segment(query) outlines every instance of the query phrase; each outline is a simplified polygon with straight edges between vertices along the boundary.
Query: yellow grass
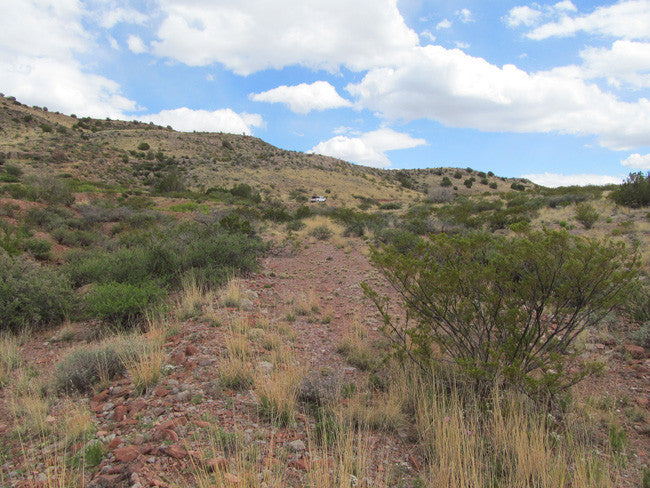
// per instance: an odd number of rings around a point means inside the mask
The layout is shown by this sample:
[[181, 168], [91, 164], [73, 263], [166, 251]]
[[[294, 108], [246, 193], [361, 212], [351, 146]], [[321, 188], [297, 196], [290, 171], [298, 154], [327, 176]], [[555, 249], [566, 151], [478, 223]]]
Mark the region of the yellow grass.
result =
[[203, 312], [214, 299], [214, 295], [192, 272], [183, 277], [181, 285], [181, 290], [178, 296], [175, 309], [176, 316], [183, 320], [193, 317], [197, 318], [201, 316]]
[[136, 355], [121, 357], [126, 369], [131, 377], [134, 388], [140, 392], [145, 392], [158, 383], [162, 375], [162, 368], [165, 357], [165, 354], [160, 341], [152, 340], [148, 340], [142, 349], [138, 351]]
[[304, 370], [299, 366], [287, 366], [283, 367], [277, 367], [266, 374], [259, 372], [255, 379], [255, 386], [260, 413], [269, 420], [284, 425], [291, 423], [293, 420], [296, 412], [298, 387], [303, 376]]
[[11, 372], [17, 368], [21, 363], [18, 339], [12, 336], [0, 336], [0, 388], [9, 382]]
[[224, 306], [228, 307], [239, 308], [244, 297], [244, 288], [243, 284], [241, 280], [237, 278], [231, 278], [226, 285], [221, 294], [221, 301]]

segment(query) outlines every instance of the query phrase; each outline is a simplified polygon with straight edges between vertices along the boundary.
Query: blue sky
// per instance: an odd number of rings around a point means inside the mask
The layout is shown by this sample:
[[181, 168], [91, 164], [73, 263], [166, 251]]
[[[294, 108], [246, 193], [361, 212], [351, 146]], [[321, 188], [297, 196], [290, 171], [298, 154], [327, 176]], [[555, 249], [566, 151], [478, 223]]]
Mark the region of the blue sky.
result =
[[631, 171], [650, 170], [650, 0], [532, 2], [503, 0], [293, 0], [14, 0], [0, 5], [0, 91], [31, 105], [82, 115], [151, 121], [180, 130], [204, 130], [252, 134], [284, 149], [318, 152], [365, 165], [389, 168], [450, 166], [469, 167], [508, 176], [525, 176], [546, 185], [616, 182]]

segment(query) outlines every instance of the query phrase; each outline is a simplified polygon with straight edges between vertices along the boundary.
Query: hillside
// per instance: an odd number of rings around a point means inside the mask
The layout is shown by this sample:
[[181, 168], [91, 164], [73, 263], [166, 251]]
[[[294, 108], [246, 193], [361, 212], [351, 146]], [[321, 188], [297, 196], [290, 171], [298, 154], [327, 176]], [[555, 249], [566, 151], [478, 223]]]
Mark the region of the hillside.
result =
[[[24, 167], [26, 174], [66, 175], [81, 180], [99, 181], [116, 187], [145, 188], [163, 172], [173, 170], [179, 171], [190, 189], [200, 191], [213, 187], [225, 187], [244, 182], [257, 189], [267, 198], [291, 201], [291, 195], [303, 194], [307, 196], [325, 194], [333, 204], [350, 205], [355, 201], [354, 195], [383, 203], [395, 201], [412, 202], [439, 186], [444, 177], [450, 178], [458, 194], [468, 195], [509, 190], [513, 183], [530, 188], [535, 186], [527, 180], [499, 178], [492, 175], [477, 175], [475, 171], [452, 168], [439, 168], [427, 170], [382, 170], [351, 164], [334, 158], [282, 150], [253, 137], [230, 134], [184, 133], [151, 124], [110, 120], [83, 119], [50, 112], [40, 107], [29, 107], [11, 98], [0, 97], [0, 151], [6, 161]], [[470, 189], [462, 183], [471, 178], [473, 184]]]
[[[229, 134], [186, 133], [139, 122], [81, 119], [23, 105], [7, 97], [0, 99], [0, 485], [13, 487], [380, 488], [634, 488], [650, 486], [650, 215], [647, 207], [618, 205], [611, 197], [618, 187], [542, 188], [524, 180], [456, 168], [389, 171], [358, 166], [332, 158], [280, 150], [256, 138]], [[327, 196], [325, 203], [308, 202], [313, 194]]]

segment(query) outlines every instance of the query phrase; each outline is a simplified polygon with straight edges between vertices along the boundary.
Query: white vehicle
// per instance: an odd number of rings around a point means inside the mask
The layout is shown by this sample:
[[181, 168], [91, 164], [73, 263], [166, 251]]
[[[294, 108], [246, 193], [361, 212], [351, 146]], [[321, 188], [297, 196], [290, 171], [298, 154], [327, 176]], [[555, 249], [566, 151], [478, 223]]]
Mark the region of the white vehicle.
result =
[[326, 202], [326, 197], [313, 195], [315, 196], [312, 196], [310, 201], [313, 203], [318, 202]]

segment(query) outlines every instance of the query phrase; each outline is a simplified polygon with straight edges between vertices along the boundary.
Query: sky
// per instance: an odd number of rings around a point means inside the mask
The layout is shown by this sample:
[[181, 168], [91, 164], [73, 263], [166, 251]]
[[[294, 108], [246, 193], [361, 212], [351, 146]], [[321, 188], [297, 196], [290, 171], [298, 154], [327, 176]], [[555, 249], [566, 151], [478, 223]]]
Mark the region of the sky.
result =
[[284, 149], [325, 154], [364, 165], [390, 169], [453, 166], [493, 172], [500, 176], [525, 177], [545, 186], [618, 183], [631, 171], [650, 171], [650, 0], [532, 2], [501, 0], [14, 0], [0, 3], [0, 92], [29, 104], [75, 115], [152, 122], [183, 131], [209, 131], [251, 134]]

